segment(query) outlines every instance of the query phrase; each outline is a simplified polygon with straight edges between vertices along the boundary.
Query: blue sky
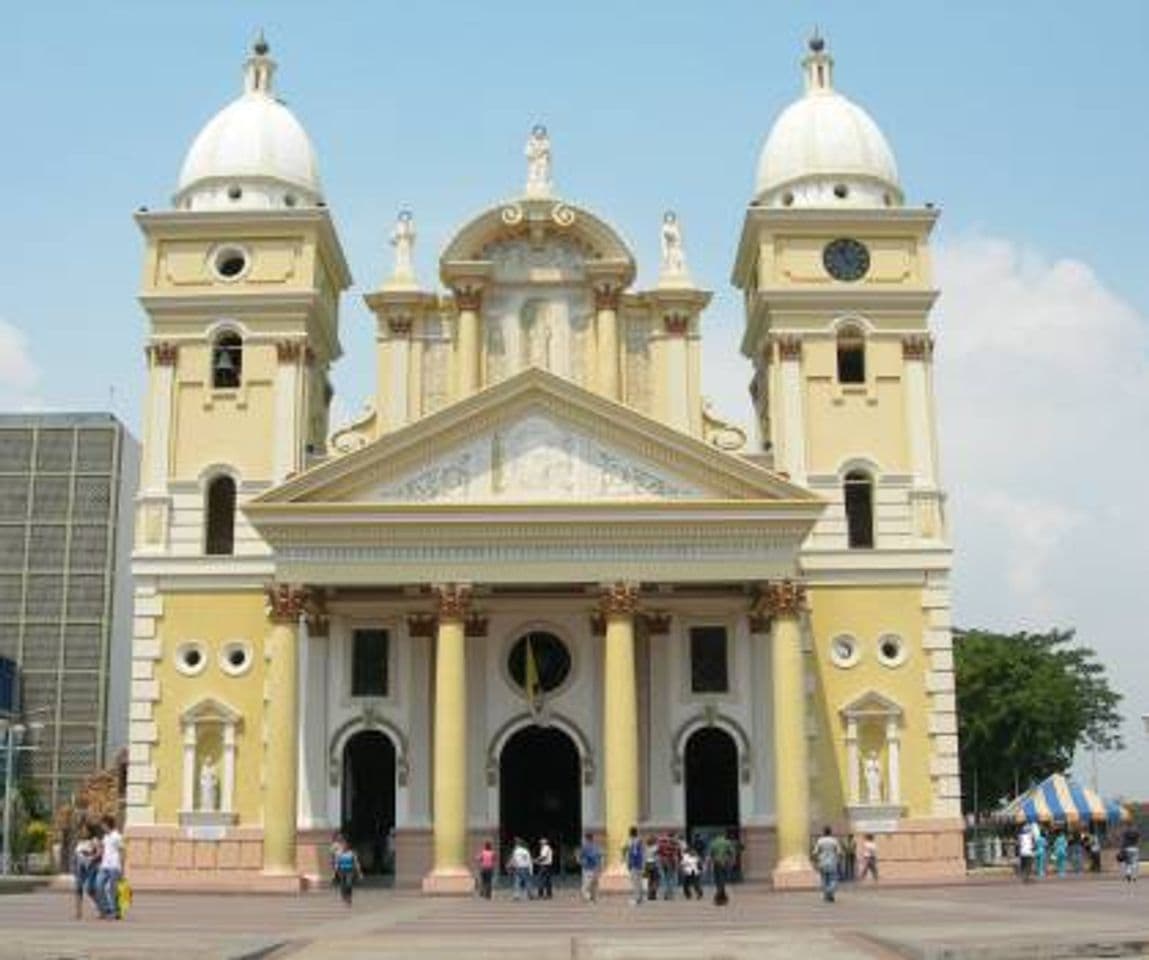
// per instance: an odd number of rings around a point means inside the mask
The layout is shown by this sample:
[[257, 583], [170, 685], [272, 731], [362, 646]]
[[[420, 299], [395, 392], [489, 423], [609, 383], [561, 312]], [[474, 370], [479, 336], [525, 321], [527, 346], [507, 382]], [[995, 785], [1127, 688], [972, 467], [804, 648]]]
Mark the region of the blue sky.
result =
[[[718, 293], [707, 317], [707, 387], [723, 410], [744, 419], [747, 369], [733, 353], [741, 317], [727, 280], [759, 147], [776, 113], [799, 93], [801, 44], [816, 23], [828, 37], [838, 87], [868, 108], [894, 146], [910, 203], [933, 201], [944, 209], [939, 229], [938, 390], [958, 563], [956, 620], [998, 627], [1074, 623], [1114, 668], [1133, 715], [1149, 711], [1149, 671], [1139, 617], [1140, 580], [1149, 569], [1149, 532], [1135, 487], [1149, 465], [1144, 439], [1149, 415], [1149, 227], [1144, 179], [1149, 135], [1141, 66], [1149, 57], [1149, 5], [1136, 2], [1063, 5], [1045, 2], [605, 3], [432, 2], [394, 3], [201, 2], [25, 3], [6, 11], [0, 51], [6, 74], [0, 100], [5, 132], [0, 178], [6, 189], [0, 256], [0, 406], [106, 407], [114, 387], [116, 411], [137, 426], [143, 376], [143, 316], [134, 301], [142, 249], [131, 211], [167, 204], [185, 151], [199, 127], [240, 90], [240, 65], [255, 29], [264, 27], [280, 65], [278, 88], [317, 143], [325, 186], [357, 283], [343, 310], [344, 358], [335, 378], [345, 410], [354, 410], [371, 391], [371, 323], [359, 295], [377, 284], [389, 259], [386, 239], [396, 209], [409, 204], [419, 224], [418, 264], [425, 280], [434, 279], [436, 253], [466, 217], [519, 189], [525, 133], [539, 120], [551, 128], [558, 191], [608, 217], [632, 243], [649, 279], [663, 209], [679, 211], [694, 277]], [[1127, 730], [1133, 749], [1102, 763], [1102, 787], [1149, 796], [1149, 739], [1138, 723]]]

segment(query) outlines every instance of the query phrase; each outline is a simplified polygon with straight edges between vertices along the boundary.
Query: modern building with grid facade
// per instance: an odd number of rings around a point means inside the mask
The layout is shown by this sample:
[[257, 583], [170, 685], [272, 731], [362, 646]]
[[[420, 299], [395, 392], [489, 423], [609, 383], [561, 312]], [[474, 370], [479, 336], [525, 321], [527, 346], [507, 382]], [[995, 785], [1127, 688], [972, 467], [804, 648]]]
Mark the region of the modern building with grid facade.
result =
[[126, 739], [128, 672], [126, 668], [131, 622], [130, 560], [132, 501], [138, 473], [138, 443], [112, 414], [99, 413], [0, 414], [0, 655], [12, 658], [20, 668], [21, 711], [28, 719], [45, 724], [36, 739], [39, 748], [29, 754], [28, 772], [43, 801], [54, 807], [67, 801], [86, 775], [105, 764]]

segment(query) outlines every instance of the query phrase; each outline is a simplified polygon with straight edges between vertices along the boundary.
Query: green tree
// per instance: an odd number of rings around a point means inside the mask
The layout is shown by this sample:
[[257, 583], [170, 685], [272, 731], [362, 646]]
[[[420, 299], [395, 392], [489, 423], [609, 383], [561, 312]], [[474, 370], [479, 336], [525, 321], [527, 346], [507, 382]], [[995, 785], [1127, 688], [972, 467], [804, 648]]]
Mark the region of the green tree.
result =
[[1053, 629], [1046, 633], [999, 634], [980, 630], [955, 631], [955, 668], [961, 767], [964, 780], [964, 806], [967, 811], [993, 809], [999, 799], [1070, 766], [1078, 748], [1112, 750], [1123, 748], [1119, 728], [1122, 718], [1117, 708], [1122, 696], [1110, 688], [1104, 666], [1097, 661], [1095, 651], [1075, 643], [1075, 631]]

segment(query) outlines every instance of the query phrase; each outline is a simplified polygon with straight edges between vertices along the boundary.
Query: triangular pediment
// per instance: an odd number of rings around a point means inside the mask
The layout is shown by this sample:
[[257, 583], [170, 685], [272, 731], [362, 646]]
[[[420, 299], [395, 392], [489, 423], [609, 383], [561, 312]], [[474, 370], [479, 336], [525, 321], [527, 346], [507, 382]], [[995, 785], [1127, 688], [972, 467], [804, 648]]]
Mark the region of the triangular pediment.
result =
[[903, 712], [901, 705], [887, 696], [875, 690], [868, 690], [847, 703], [840, 708], [840, 713], [846, 718], [881, 717], [900, 717]]
[[735, 455], [720, 450], [542, 370], [530, 369], [340, 458], [325, 463], [265, 494], [254, 503], [447, 504], [630, 503], [660, 501], [772, 500], [817, 502], [809, 492]]

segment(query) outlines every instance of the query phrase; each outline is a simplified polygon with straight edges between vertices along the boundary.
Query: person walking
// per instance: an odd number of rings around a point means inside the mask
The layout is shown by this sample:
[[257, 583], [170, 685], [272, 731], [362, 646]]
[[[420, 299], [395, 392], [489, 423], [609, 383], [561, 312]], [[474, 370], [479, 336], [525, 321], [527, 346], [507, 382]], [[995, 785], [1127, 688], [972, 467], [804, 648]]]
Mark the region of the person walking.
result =
[[1017, 845], [1018, 849], [1019, 873], [1024, 884], [1031, 881], [1033, 874], [1035, 851], [1035, 844], [1033, 832], [1030, 824], [1024, 824], [1019, 832]]
[[362, 877], [362, 871], [358, 857], [353, 847], [344, 839], [335, 857], [335, 870], [341, 899], [349, 908], [352, 904], [353, 892], [355, 881]]
[[658, 850], [658, 838], [652, 834], [647, 836], [644, 848], [644, 875], [646, 883], [646, 900], [657, 901], [659, 881]]
[[870, 833], [865, 835], [861, 848], [862, 858], [862, 869], [858, 878], [859, 882], [865, 880], [867, 875], [871, 876], [876, 883], [879, 879], [878, 868], [878, 858], [877, 847], [874, 834]]
[[532, 859], [530, 852], [522, 838], [515, 837], [511, 854], [507, 865], [513, 879], [513, 892], [512, 896], [513, 900], [529, 899], [533, 897], [531, 889]]
[[479, 870], [479, 893], [481, 897], [490, 900], [492, 899], [493, 877], [497, 859], [491, 841], [484, 841], [483, 847], [479, 852], [476, 858], [476, 862]]
[[684, 897], [688, 900], [694, 895], [700, 900], [704, 897], [701, 882], [701, 861], [697, 852], [692, 848], [688, 846], [683, 850], [681, 864], [681, 879]]
[[812, 858], [821, 878], [821, 889], [824, 902], [834, 902], [837, 887], [838, 865], [842, 855], [842, 849], [840, 843], [833, 835], [832, 828], [827, 824], [823, 830], [822, 836], [815, 842], [812, 853]]
[[714, 905], [725, 906], [728, 902], [728, 896], [726, 886], [736, 859], [736, 851], [733, 843], [725, 832], [719, 832], [711, 841], [707, 852], [711, 865], [715, 886]]
[[100, 844], [96, 834], [96, 828], [86, 821], [80, 824], [78, 832], [78, 840], [74, 848], [72, 862], [75, 887], [75, 919], [81, 920], [84, 895], [90, 896], [98, 911], [100, 907], [96, 884], [100, 855]]
[[1054, 838], [1052, 846], [1052, 852], [1056, 873], [1059, 878], [1064, 878], [1066, 874], [1068, 851], [1068, 839], [1065, 830], [1059, 830]]
[[682, 845], [675, 831], [670, 831], [660, 835], [658, 839], [658, 864], [661, 893], [664, 900], [672, 900], [679, 883], [679, 875], [682, 850]]
[[1073, 874], [1080, 874], [1083, 872], [1083, 852], [1087, 845], [1087, 838], [1086, 834], [1080, 831], [1074, 831], [1071, 835], [1068, 842], [1068, 846], [1070, 869]]
[[1123, 831], [1119, 856], [1123, 869], [1123, 875], [1127, 883], [1135, 882], [1139, 874], [1139, 860], [1141, 837], [1140, 832], [1136, 825], [1132, 824]]
[[1033, 823], [1034, 837], [1034, 848], [1035, 870], [1038, 878], [1044, 878], [1046, 874], [1048, 850], [1048, 839], [1038, 823]]
[[1095, 830], [1090, 833], [1088, 847], [1090, 858], [1090, 872], [1098, 874], [1101, 872], [1101, 859], [1102, 847], [1101, 838], [1099, 832]]
[[100, 900], [100, 916], [105, 919], [120, 919], [121, 915], [118, 893], [118, 886], [123, 874], [123, 836], [117, 828], [115, 816], [107, 815], [102, 819], [103, 831], [100, 846], [100, 859], [96, 882], [96, 886]]
[[630, 879], [633, 905], [640, 905], [643, 900], [643, 885], [645, 858], [645, 849], [636, 827], [632, 826], [629, 830], [628, 838], [623, 848], [622, 853]]
[[602, 851], [594, 841], [593, 833], [587, 832], [584, 839], [584, 843], [579, 847], [579, 863], [581, 871], [581, 887], [580, 894], [583, 902], [597, 902], [599, 878], [602, 866]]
[[537, 869], [536, 878], [536, 891], [538, 899], [553, 899], [553, 893], [552, 877], [554, 862], [554, 852], [546, 837], [541, 837], [539, 845], [539, 852], [534, 861], [534, 865]]

